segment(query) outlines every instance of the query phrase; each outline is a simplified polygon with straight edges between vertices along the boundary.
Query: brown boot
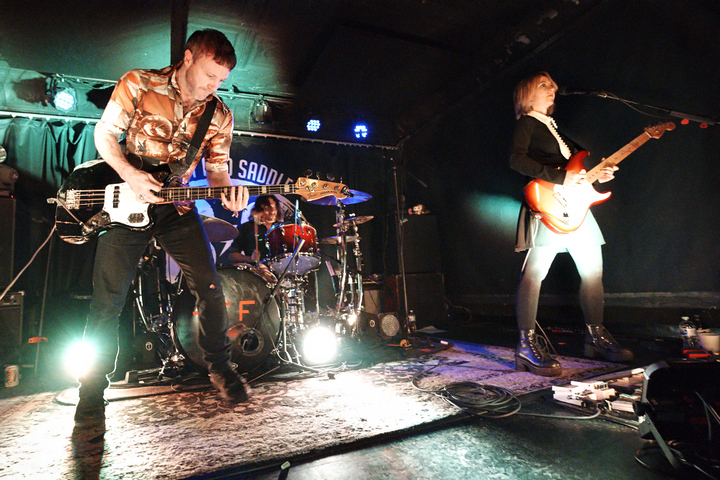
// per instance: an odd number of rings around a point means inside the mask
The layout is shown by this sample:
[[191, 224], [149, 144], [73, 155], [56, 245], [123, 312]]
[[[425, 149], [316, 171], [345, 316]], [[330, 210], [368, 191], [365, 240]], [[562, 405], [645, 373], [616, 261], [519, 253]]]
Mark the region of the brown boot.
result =
[[597, 358], [601, 357], [613, 362], [630, 362], [633, 358], [633, 353], [629, 349], [623, 348], [620, 345], [612, 336], [603, 325], [588, 325], [585, 336], [584, 355], [588, 358]]
[[562, 368], [559, 362], [548, 353], [547, 349], [538, 344], [535, 330], [520, 330], [520, 340], [517, 346], [515, 354], [516, 370], [521, 371], [529, 371], [534, 374], [538, 375], [552, 377], [562, 375]]

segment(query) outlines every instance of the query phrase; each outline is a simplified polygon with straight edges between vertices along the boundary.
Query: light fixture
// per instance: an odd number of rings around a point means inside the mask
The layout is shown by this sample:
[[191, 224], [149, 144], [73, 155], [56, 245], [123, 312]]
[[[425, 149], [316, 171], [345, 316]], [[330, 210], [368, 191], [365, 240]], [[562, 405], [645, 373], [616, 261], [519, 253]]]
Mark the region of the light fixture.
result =
[[334, 331], [328, 328], [320, 326], [316, 326], [307, 330], [303, 336], [302, 341], [302, 350], [304, 362], [311, 365], [318, 365], [327, 364], [335, 360], [337, 353], [337, 338]]
[[55, 108], [64, 112], [69, 112], [75, 110], [77, 106], [77, 95], [75, 89], [71, 86], [69, 82], [62, 77], [57, 75], [52, 77], [48, 93], [51, 103]]
[[67, 351], [65, 355], [65, 368], [76, 378], [82, 377], [87, 372], [94, 361], [95, 357], [95, 349], [93, 345], [85, 341], [81, 341], [71, 346]]
[[363, 123], [359, 123], [354, 126], [354, 132], [355, 138], [360, 139], [366, 139], [368, 136], [368, 129], [366, 124]]
[[258, 124], [264, 124], [272, 122], [272, 109], [269, 103], [261, 96], [260, 98], [254, 101], [250, 112], [250, 116], [253, 121]]
[[320, 120], [315, 118], [312, 118], [307, 121], [306, 127], [307, 131], [312, 132], [318, 132], [321, 126], [321, 122]]

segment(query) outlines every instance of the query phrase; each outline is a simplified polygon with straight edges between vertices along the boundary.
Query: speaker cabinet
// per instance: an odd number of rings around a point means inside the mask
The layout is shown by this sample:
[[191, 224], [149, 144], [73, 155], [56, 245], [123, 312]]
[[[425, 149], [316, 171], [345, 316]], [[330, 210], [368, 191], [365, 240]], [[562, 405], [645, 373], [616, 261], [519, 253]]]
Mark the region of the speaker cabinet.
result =
[[8, 292], [4, 298], [0, 300], [0, 351], [3, 356], [11, 353], [22, 346], [23, 342], [23, 310], [24, 292]]
[[9, 197], [0, 197], [0, 235], [0, 291], [9, 285], [13, 278], [14, 274], [14, 266], [16, 253], [15, 248], [17, 206], [16, 199]]
[[[425, 274], [406, 274], [406, 285], [408, 309], [414, 311], [416, 318], [417, 329], [443, 324], [446, 320], [447, 312], [445, 300], [444, 277], [442, 273], [429, 273]], [[384, 312], [402, 311], [401, 307], [404, 302], [402, 291], [402, 280], [400, 275], [393, 275], [386, 278], [385, 305]]]
[[[404, 236], [403, 249], [404, 265], [406, 274], [427, 273], [437, 273], [442, 271], [441, 264], [441, 253], [436, 216], [428, 214], [421, 215], [408, 215], [404, 217], [403, 232]], [[389, 257], [394, 260], [387, 265], [389, 273], [400, 273], [398, 264], [399, 252], [396, 243], [395, 224], [389, 237], [387, 252]]]

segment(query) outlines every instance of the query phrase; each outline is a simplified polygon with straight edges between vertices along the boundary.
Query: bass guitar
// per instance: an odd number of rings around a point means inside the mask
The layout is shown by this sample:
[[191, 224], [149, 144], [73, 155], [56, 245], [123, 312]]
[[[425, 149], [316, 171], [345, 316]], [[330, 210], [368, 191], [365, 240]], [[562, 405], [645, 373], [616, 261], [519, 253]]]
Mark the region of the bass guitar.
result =
[[[527, 184], [524, 190], [525, 200], [530, 208], [551, 231], [560, 234], [566, 234], [577, 230], [583, 223], [591, 206], [604, 202], [611, 196], [611, 192], [599, 193], [592, 185], [600, 176], [603, 168], [615, 166], [651, 138], [659, 139], [665, 131], [670, 131], [675, 128], [675, 124], [671, 122], [661, 124], [646, 128], [643, 133], [612, 155], [587, 172], [586, 181], [574, 186], [565, 186], [551, 183], [537, 178]], [[579, 173], [584, 171], [584, 158], [590, 154], [586, 151], [579, 151], [570, 158], [565, 170]]]
[[[56, 198], [50, 198], [47, 202], [56, 204], [55, 221], [57, 232], [64, 241], [74, 244], [82, 244], [94, 236], [113, 227], [122, 227], [135, 230], [146, 230], [153, 225], [152, 204], [137, 202], [136, 196], [127, 183], [124, 183], [115, 170], [102, 160], [95, 160], [78, 166], [68, 177], [58, 192]], [[250, 196], [278, 194], [296, 194], [309, 201], [333, 195], [339, 199], [344, 199], [353, 195], [346, 185], [315, 179], [301, 177], [293, 184], [247, 186]], [[229, 195], [231, 187], [176, 187], [166, 181], [166, 186], [155, 193], [168, 203], [221, 198], [221, 194]], [[162, 181], [168, 178], [163, 165], [150, 172]]]

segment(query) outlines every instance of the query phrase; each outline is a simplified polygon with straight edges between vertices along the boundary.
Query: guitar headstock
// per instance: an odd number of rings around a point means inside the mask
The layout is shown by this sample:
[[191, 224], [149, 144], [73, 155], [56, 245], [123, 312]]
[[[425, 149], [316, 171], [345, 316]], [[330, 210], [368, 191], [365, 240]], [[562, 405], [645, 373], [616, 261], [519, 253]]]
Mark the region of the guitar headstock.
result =
[[323, 180], [304, 177], [299, 177], [295, 184], [295, 193], [303, 197], [304, 200], [309, 201], [320, 199], [331, 195], [338, 199], [344, 199], [353, 196], [346, 185], [342, 184]]
[[658, 139], [663, 135], [665, 131], [671, 131], [675, 129], [675, 123], [671, 122], [664, 123], [649, 127], [646, 128], [645, 131], [651, 138]]

